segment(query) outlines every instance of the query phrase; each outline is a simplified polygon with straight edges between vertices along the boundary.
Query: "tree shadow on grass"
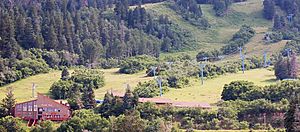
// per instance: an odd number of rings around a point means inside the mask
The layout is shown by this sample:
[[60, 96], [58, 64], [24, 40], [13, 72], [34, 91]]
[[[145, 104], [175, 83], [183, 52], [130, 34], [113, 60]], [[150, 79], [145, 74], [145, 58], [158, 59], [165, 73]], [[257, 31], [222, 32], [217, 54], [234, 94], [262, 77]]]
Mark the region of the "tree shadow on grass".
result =
[[261, 82], [268, 83], [272, 83], [277, 82], [277, 79], [273, 78], [274, 79], [269, 79], [261, 81]]

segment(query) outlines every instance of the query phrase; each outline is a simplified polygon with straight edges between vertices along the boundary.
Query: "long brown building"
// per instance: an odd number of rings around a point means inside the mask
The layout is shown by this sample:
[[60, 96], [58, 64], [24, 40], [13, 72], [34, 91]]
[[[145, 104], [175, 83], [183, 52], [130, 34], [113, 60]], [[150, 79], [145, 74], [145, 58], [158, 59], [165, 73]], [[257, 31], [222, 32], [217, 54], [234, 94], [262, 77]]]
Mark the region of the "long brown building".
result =
[[70, 110], [68, 104], [63, 104], [62, 101], [58, 102], [44, 95], [38, 93], [38, 95], [37, 99], [29, 101], [16, 104], [14, 111], [15, 118], [16, 117], [18, 117], [25, 120], [28, 120], [28, 126], [34, 125], [38, 120], [42, 120], [61, 121], [68, 120], [70, 117]]

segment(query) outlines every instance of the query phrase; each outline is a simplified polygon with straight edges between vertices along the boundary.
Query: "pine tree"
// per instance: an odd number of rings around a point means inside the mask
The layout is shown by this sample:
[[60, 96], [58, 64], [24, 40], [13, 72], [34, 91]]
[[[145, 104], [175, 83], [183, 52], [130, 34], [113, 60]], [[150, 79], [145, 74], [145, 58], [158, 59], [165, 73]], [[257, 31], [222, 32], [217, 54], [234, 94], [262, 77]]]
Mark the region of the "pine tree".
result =
[[294, 55], [293, 53], [292, 58], [290, 62], [290, 69], [289, 67], [290, 71], [289, 74], [290, 78], [296, 79], [298, 76], [299, 65], [297, 61], [297, 57], [295, 53]]
[[53, 25], [50, 25], [49, 34], [48, 33], [49, 37], [48, 35], [49, 39], [48, 39], [46, 44], [45, 47], [48, 51], [49, 50], [53, 49], [57, 49], [58, 45], [58, 40], [57, 35], [55, 31], [55, 29]]
[[280, 80], [288, 78], [288, 69], [287, 64], [288, 64], [286, 60], [282, 57], [280, 57], [276, 63], [274, 67], [275, 73], [275, 77], [276, 75], [277, 79], [281, 79]]
[[94, 86], [92, 82], [90, 83], [92, 84], [89, 84], [85, 87], [83, 92], [82, 99], [83, 104], [86, 109], [91, 109], [95, 108], [96, 104], [94, 92], [93, 87], [94, 89]]
[[104, 97], [103, 103], [102, 104], [98, 110], [99, 113], [103, 116], [107, 118], [112, 115], [113, 103], [113, 101], [112, 103], [114, 97], [113, 96], [111, 93], [107, 92]]
[[295, 122], [296, 120], [295, 116], [297, 107], [298, 107], [299, 102], [297, 96], [293, 96], [292, 94], [291, 100], [290, 102], [288, 111], [285, 114], [284, 125], [286, 129], [287, 132], [295, 132], [299, 130], [296, 130]]
[[61, 78], [63, 80], [68, 80], [70, 78], [70, 74], [67, 68], [65, 66], [63, 70], [62, 69]]
[[170, 39], [166, 37], [167, 38], [164, 38], [161, 46], [161, 50], [165, 52], [167, 52], [171, 50], [171, 40]]
[[6, 58], [15, 58], [21, 55], [20, 47], [15, 39], [15, 31], [13, 22], [11, 16], [7, 13], [0, 12], [0, 49], [0, 56]]
[[282, 29], [283, 27], [283, 25], [281, 21], [281, 18], [277, 13], [274, 18], [274, 21], [273, 28], [279, 30], [277, 29]]
[[35, 48], [36, 44], [35, 43], [35, 37], [33, 27], [31, 21], [31, 20], [29, 17], [26, 21], [25, 30], [24, 35], [22, 39], [23, 40], [22, 47], [26, 49]]
[[263, 14], [264, 12], [264, 17], [269, 20], [272, 20], [275, 14], [275, 4], [273, 0], [264, 0], [263, 5], [264, 5], [264, 9], [263, 12], [264, 10]]
[[126, 90], [125, 94], [123, 98], [123, 109], [126, 110], [131, 110], [137, 106], [138, 100], [137, 96], [133, 94], [129, 87], [126, 89]]
[[2, 102], [1, 106], [7, 110], [7, 115], [12, 116], [14, 108], [16, 102], [14, 96], [12, 87], [8, 87], [7, 90], [8, 91], [5, 98], [2, 100]]

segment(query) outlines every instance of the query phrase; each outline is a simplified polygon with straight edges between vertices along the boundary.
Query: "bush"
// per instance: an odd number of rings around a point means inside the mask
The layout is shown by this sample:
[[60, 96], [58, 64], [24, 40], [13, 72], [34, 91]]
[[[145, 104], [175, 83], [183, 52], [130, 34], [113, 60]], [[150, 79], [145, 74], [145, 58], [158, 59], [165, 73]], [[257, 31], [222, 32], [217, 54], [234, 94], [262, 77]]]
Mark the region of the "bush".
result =
[[104, 74], [101, 70], [95, 69], [77, 69], [72, 73], [71, 80], [72, 80], [77, 83], [85, 85], [88, 85], [92, 83], [95, 87], [97, 89], [103, 87], [105, 85], [104, 78]]
[[280, 41], [283, 40], [283, 36], [281, 32], [269, 32], [271, 33], [267, 33], [264, 38], [264, 40], [268, 43], [275, 43]]
[[42, 73], [46, 73], [50, 71], [49, 67], [44, 60], [35, 58], [36, 57], [29, 57], [22, 60], [12, 59], [6, 59], [0, 58], [0, 86], [2, 86], [6, 84], [14, 82], [23, 78]]
[[[134, 90], [134, 94], [135, 92], [139, 97], [146, 98], [151, 98], [157, 96], [161, 95], [160, 94], [160, 89], [157, 83], [153, 80], [151, 81], [146, 82], [142, 83], [140, 81]], [[166, 88], [166, 84], [164, 81], [162, 84], [163, 91], [162, 92], [164, 93], [168, 91], [167, 86]]]
[[144, 55], [145, 56], [140, 56], [129, 58], [123, 61], [120, 66], [119, 72], [121, 73], [128, 74], [132, 74], [137, 73], [143, 70], [145, 70], [146, 67], [155, 66], [156, 66], [158, 62], [156, 60], [154, 57], [152, 57]]
[[249, 26], [243, 25], [239, 31], [233, 35], [233, 37], [229, 42], [229, 44], [223, 47], [222, 48], [221, 50], [223, 54], [227, 55], [237, 53], [239, 51], [238, 48], [239, 47], [244, 47], [245, 44], [249, 42], [251, 38], [255, 35], [255, 30]]
[[100, 66], [105, 69], [107, 69], [116, 68], [120, 66], [120, 61], [117, 59], [110, 58], [108, 59], [104, 59], [100, 60]]
[[223, 100], [227, 101], [228, 100], [234, 100], [242, 98], [244, 98], [243, 95], [244, 97], [246, 93], [251, 91], [255, 89], [257, 89], [257, 88], [254, 84], [254, 83], [246, 81], [234, 81], [229, 84], [225, 84], [223, 91], [221, 95]]
[[70, 97], [70, 92], [74, 92], [75, 91], [71, 91], [72, 86], [73, 88], [74, 82], [70, 80], [64, 81], [65, 80], [60, 80], [57, 82], [53, 83], [51, 87], [50, 86], [50, 90], [49, 92], [52, 96], [52, 98], [57, 99], [65, 99]]

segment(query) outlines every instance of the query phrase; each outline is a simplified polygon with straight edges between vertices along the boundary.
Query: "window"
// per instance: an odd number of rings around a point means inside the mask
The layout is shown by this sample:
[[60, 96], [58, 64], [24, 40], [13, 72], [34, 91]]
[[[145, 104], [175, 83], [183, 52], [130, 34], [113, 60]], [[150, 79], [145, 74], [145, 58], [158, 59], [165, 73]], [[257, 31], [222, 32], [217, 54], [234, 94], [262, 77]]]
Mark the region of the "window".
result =
[[23, 104], [23, 111], [27, 111], [27, 104]]
[[16, 106], [17, 111], [22, 111], [22, 104], [20, 104]]
[[28, 107], [28, 111], [32, 111], [32, 105], [29, 105]]
[[52, 112], [52, 108], [47, 108], [47, 112]]
[[34, 109], [32, 110], [37, 111], [37, 106], [38, 105], [34, 104]]

